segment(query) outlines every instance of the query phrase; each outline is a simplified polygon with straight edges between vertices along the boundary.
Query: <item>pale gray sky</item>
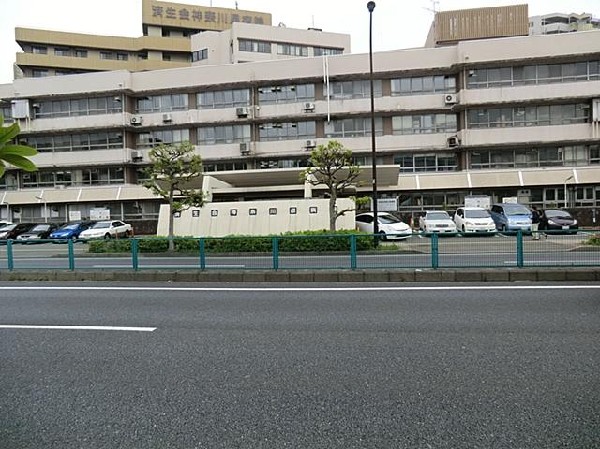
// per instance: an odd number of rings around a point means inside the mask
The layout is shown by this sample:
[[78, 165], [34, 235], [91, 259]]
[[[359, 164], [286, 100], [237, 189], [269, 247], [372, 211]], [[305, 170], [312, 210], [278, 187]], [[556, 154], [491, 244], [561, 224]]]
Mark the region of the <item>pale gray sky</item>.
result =
[[[0, 84], [12, 82], [12, 66], [19, 48], [14, 41], [14, 27], [23, 27], [92, 34], [126, 36], [136, 37], [141, 35], [141, 0], [2, 0], [2, 13], [0, 17]], [[417, 47], [424, 44], [433, 16], [431, 11], [434, 7], [440, 11], [489, 6], [500, 6], [529, 3], [529, 16], [554, 12], [571, 13], [591, 13], [596, 17], [600, 17], [600, 0], [520, 0], [388, 0], [375, 0], [377, 5], [373, 13], [373, 51], [381, 51]], [[369, 19], [366, 0], [303, 0], [299, 1], [283, 0], [236, 0], [240, 9], [272, 13], [273, 25], [284, 23], [287, 27], [304, 29], [313, 26], [327, 31], [350, 34], [352, 38], [352, 53], [368, 53], [368, 39]], [[235, 8], [235, 0], [180, 0], [175, 3], [205, 6]]]

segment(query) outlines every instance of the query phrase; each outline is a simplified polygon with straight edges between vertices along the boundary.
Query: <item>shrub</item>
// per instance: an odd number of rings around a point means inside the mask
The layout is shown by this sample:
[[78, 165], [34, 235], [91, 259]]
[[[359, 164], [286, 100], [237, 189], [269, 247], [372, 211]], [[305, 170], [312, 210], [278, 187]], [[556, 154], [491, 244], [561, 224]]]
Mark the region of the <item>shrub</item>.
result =
[[587, 241], [586, 239], [585, 244], [590, 245], [596, 246], [600, 246], [600, 234], [593, 234]]

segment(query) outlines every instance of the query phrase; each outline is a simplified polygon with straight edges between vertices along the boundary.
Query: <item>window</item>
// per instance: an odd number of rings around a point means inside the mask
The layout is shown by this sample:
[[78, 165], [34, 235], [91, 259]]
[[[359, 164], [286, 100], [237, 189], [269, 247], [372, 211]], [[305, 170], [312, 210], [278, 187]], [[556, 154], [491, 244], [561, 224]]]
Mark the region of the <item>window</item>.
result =
[[239, 47], [239, 51], [267, 53], [271, 53], [271, 43], [267, 42], [253, 40], [243, 39], [239, 39], [238, 42]]
[[55, 57], [56, 56], [63, 56], [67, 57], [72, 56], [72, 51], [68, 48], [56, 47], [54, 50]]
[[392, 118], [393, 135], [419, 134], [430, 133], [436, 133], [457, 132], [457, 119], [455, 114], [427, 114], [425, 115], [396, 116]]
[[337, 48], [317, 47], [313, 47], [313, 52], [314, 56], [334, 55], [338, 55], [343, 54], [343, 49]]
[[[332, 99], [357, 98], [370, 98], [370, 80], [358, 80], [356, 81], [339, 81], [330, 83], [329, 92], [329, 97]], [[374, 97], [382, 97], [382, 84], [381, 80], [374, 80]], [[326, 98], [328, 94], [327, 85], [323, 85], [323, 92]]]
[[201, 109], [213, 109], [228, 108], [248, 106], [250, 105], [250, 89], [232, 89], [234, 90], [213, 91], [197, 93], [197, 107]]
[[198, 128], [198, 143], [201, 145], [226, 144], [233, 143], [246, 142], [250, 140], [250, 125], [226, 125], [224, 126]]
[[456, 80], [454, 76], [434, 75], [436, 76], [415, 77], [392, 79], [391, 82], [391, 95], [412, 95], [421, 94], [444, 93], [456, 93]]
[[48, 70], [42, 69], [33, 69], [32, 72], [32, 77], [35, 78], [41, 78], [49, 76]]
[[181, 94], [172, 94], [144, 97], [140, 98], [136, 100], [136, 112], [140, 113], [159, 112], [169, 112], [179, 110], [188, 110], [188, 95], [183, 93]]
[[394, 156], [394, 164], [400, 165], [400, 172], [408, 173], [413, 172], [426, 172], [449, 171], [455, 171], [458, 167], [456, 155], [452, 153], [447, 153], [413, 154], [408, 154], [402, 153]]
[[556, 105], [550, 106], [535, 106], [523, 108], [519, 107], [511, 108], [473, 109], [467, 111], [467, 117], [468, 119], [467, 128], [484, 128], [507, 127], [560, 125], [578, 123], [588, 123], [590, 119], [589, 114], [590, 109], [588, 104], [581, 103], [579, 104]]
[[305, 84], [303, 85], [265, 86], [258, 88], [258, 92], [259, 104], [266, 104], [289, 103], [311, 101], [315, 99], [315, 88], [314, 84]]
[[31, 53], [36, 54], [47, 54], [47, 47], [43, 46], [39, 46], [33, 45], [31, 48]]
[[[334, 120], [325, 123], [325, 137], [329, 138], [348, 137], [363, 137], [371, 135], [371, 118], [352, 118], [350, 119]], [[375, 117], [375, 134], [379, 136], [383, 135], [383, 130], [381, 117]]]
[[141, 133], [136, 136], [136, 149], [152, 148], [161, 144], [178, 144], [189, 140], [189, 129], [170, 129], [168, 130], [158, 130], [149, 132]]
[[299, 45], [291, 44], [277, 44], [277, 55], [286, 55], [293, 56], [304, 57], [308, 56], [308, 47]]
[[259, 125], [259, 139], [262, 141], [288, 140], [314, 138], [316, 135], [316, 122], [313, 121], [309, 122], [287, 123], [267, 123]]
[[196, 62], [202, 60], [208, 59], [208, 49], [207, 48], [197, 51], [192, 52], [192, 62]]

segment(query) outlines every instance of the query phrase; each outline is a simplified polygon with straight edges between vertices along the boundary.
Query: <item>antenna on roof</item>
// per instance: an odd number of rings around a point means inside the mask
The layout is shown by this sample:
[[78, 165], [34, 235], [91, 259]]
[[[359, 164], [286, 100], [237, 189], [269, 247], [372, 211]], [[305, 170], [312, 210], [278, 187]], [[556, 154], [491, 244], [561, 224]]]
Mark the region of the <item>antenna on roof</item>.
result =
[[235, 1], [235, 8], [237, 11], [238, 7], [238, 3], [239, 2]]
[[425, 9], [431, 12], [433, 12], [434, 16], [439, 10], [439, 0], [430, 0], [430, 2], [432, 5], [432, 7], [431, 8], [425, 7], [422, 8]]

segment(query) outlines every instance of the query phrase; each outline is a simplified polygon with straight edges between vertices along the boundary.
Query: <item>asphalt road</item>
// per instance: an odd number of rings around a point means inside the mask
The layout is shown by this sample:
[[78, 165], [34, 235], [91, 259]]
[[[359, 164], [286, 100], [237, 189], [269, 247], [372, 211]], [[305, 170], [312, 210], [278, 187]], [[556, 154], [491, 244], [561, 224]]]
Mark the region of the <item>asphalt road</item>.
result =
[[[191, 448], [600, 448], [600, 285], [464, 286], [460, 285], [360, 287], [313, 285], [309, 288], [221, 285], [217, 287], [138, 285], [128, 288], [107, 284], [72, 284], [68, 290], [54, 284], [0, 284], [0, 449]], [[108, 326], [97, 328], [15, 328], [21, 326]]]

